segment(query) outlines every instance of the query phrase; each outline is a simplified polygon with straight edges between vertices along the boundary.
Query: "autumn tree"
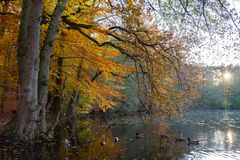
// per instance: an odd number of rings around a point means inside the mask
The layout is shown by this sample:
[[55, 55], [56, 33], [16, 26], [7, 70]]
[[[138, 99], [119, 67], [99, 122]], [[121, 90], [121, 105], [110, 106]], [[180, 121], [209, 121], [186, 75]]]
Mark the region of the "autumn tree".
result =
[[[145, 99], [141, 105], [159, 109], [163, 114], [177, 113], [181, 108], [183, 98], [194, 92], [192, 85], [194, 72], [189, 72], [185, 57], [188, 48], [182, 39], [180, 39], [171, 32], [162, 31], [159, 27], [157, 23], [153, 21], [153, 17], [145, 1], [141, 0], [134, 2], [130, 0], [122, 2], [104, 1], [62, 0], [54, 1], [22, 0], [20, 23], [18, 37], [17, 58], [20, 89], [20, 95], [19, 108], [16, 117], [10, 127], [19, 138], [23, 140], [32, 140], [40, 131], [50, 133], [56, 126], [60, 120], [64, 119], [64, 115], [68, 114], [71, 119], [76, 119], [75, 113], [79, 102], [82, 108], [89, 108], [98, 107], [104, 111], [110, 108], [118, 105], [116, 99], [121, 99], [125, 97], [120, 90], [128, 86], [122, 81], [131, 76], [136, 80], [136, 90], [141, 100]], [[124, 63], [117, 58], [122, 59], [122, 57], [126, 58], [128, 63]], [[51, 109], [47, 106], [51, 103]]]
[[109, 34], [120, 46], [124, 46], [124, 50], [131, 55], [130, 59], [135, 67], [135, 73], [132, 78], [136, 79], [136, 91], [140, 100], [141, 106], [160, 111], [163, 114], [176, 114], [177, 112], [182, 110], [182, 106], [184, 103], [192, 101], [196, 96], [189, 97], [188, 94], [197, 95], [197, 87], [198, 79], [196, 75], [200, 73], [200, 70], [195, 67], [195, 69], [190, 69], [194, 65], [188, 65], [186, 61], [186, 55], [188, 51], [188, 47], [185, 43], [184, 40], [179, 38], [170, 31], [162, 31], [160, 30], [157, 22], [153, 20], [151, 9], [148, 5], [143, 5], [147, 2], [140, 0], [136, 2], [130, 1], [126, 1], [127, 6], [119, 2], [120, 3], [108, 4], [113, 8], [118, 8], [118, 6], [122, 6], [121, 15], [122, 18], [121, 25], [117, 25], [110, 27], [111, 33]]
[[[19, 71], [20, 91], [20, 97], [19, 108], [15, 122], [14, 126], [14, 130], [16, 134], [20, 136], [21, 139], [30, 139], [34, 137], [37, 126], [37, 122], [39, 113], [41, 109], [41, 103], [38, 102], [39, 99], [38, 96], [45, 96], [47, 95], [38, 94], [38, 91], [43, 88], [38, 88], [38, 75], [40, 72], [40, 82], [42, 82], [41, 76], [42, 67], [41, 62], [39, 66], [40, 42], [40, 28], [42, 12], [44, 1], [28, 0], [22, 0], [22, 13], [20, 23], [18, 42], [18, 67]], [[50, 54], [53, 43], [58, 30], [59, 25], [59, 18], [63, 10], [65, 9], [61, 7], [66, 5], [66, 1], [59, 1], [54, 12], [48, 30], [46, 38], [45, 36], [46, 42], [42, 48], [42, 56], [48, 52], [47, 54]], [[44, 71], [47, 72], [47, 69]], [[46, 58], [43, 60], [47, 60]]]
[[[48, 88], [50, 65], [50, 54], [53, 48], [53, 42], [55, 41], [58, 30], [59, 32], [60, 19], [65, 8], [66, 1], [59, 1], [54, 10], [50, 14], [49, 19], [50, 19], [47, 25], [46, 33], [40, 35], [41, 31], [44, 31], [44, 26], [41, 26], [41, 23], [45, 24], [41, 19], [44, 6], [44, 2], [40, 1], [22, 1], [22, 13], [20, 23], [18, 42], [18, 64], [20, 88], [20, 100], [19, 109], [17, 113], [17, 116], [14, 122], [13, 127], [14, 132], [22, 139], [31, 139], [35, 136], [35, 132], [38, 127], [37, 122], [39, 119], [39, 113], [41, 113], [42, 123], [46, 117], [44, 109], [45, 109]], [[124, 70], [124, 66], [111, 62], [107, 54], [116, 56], [117, 52], [113, 50], [109, 50], [93, 45], [96, 49], [99, 48], [98, 52], [90, 51], [93, 58], [86, 58], [88, 62], [84, 63], [85, 56], [78, 55], [77, 61], [71, 61], [71, 66], [75, 69], [74, 63], [79, 61], [79, 63], [75, 81], [78, 81], [80, 78], [87, 82], [87, 89], [94, 91], [93, 98], [93, 102], [100, 105], [103, 110], [115, 104], [110, 100], [110, 96], [114, 96], [123, 97], [120, 93], [113, 91], [110, 88], [102, 86], [100, 81], [96, 85], [95, 80], [103, 71], [105, 76], [101, 78], [103, 82], [109, 80], [108, 76], [113, 70], [114, 72]], [[70, 82], [66, 82], [67, 78], [63, 76], [68, 76], [72, 72], [57, 69], [57, 76], [52, 76], [57, 79], [58, 85], [63, 85], [61, 79], [65, 79], [64, 83], [72, 83], [71, 78], [76, 76], [71, 74]], [[59, 45], [60, 53], [57, 48], [55, 53], [63, 55], [57, 56], [57, 68], [63, 68], [63, 59], [69, 59], [64, 57], [63, 58], [64, 45]], [[86, 78], [81, 76], [85, 74], [80, 70], [84, 64], [88, 65]], [[54, 127], [58, 120], [61, 112], [58, 108], [58, 113], [55, 118]], [[90, 67], [88, 63], [93, 64], [99, 61], [101, 62], [95, 67], [96, 69]], [[42, 130], [46, 131], [46, 125], [42, 125]], [[81, 38], [80, 38], [78, 43], [82, 43]], [[60, 37], [64, 37], [64, 33], [62, 33]], [[65, 20], [70, 15], [66, 15]], [[73, 74], [75, 74], [75, 70], [72, 70]], [[73, 2], [69, 2], [70, 6]], [[69, 35], [74, 36], [74, 33]], [[80, 62], [79, 59], [83, 59]], [[78, 89], [74, 91], [78, 92]], [[77, 49], [73, 47], [72, 49]], [[77, 47], [79, 49], [78, 44]], [[90, 95], [92, 95], [90, 91]]]

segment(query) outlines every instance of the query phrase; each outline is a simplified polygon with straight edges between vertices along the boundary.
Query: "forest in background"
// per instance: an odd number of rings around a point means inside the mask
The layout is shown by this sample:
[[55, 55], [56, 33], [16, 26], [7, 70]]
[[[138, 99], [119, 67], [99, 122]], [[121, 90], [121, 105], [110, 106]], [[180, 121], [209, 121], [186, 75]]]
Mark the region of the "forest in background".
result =
[[[228, 109], [239, 108], [240, 104], [240, 99], [239, 95], [240, 91], [239, 85], [240, 81], [240, 77], [239, 66], [217, 66], [213, 67], [205, 67], [202, 69], [204, 72], [205, 77], [203, 81], [202, 82], [202, 86], [200, 89], [201, 95], [198, 99], [195, 105], [204, 108], [217, 108]], [[231, 74], [231, 76], [229, 80], [225, 80], [224, 78], [224, 74], [226, 71]]]

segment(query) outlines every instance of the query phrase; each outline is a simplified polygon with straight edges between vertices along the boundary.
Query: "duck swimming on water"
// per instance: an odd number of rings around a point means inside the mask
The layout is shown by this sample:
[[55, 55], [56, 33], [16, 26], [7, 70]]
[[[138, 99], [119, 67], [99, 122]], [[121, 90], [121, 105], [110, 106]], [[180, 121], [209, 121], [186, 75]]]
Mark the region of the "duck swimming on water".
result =
[[69, 147], [71, 147], [70, 141], [67, 139], [65, 139], [64, 142], [64, 147], [67, 152], [69, 149]]
[[102, 141], [101, 142], [102, 147], [103, 146], [106, 145], [106, 141], [104, 140]]
[[137, 131], [136, 136], [137, 139], [144, 138], [146, 137], [144, 133], [138, 133]]
[[195, 140], [196, 141], [192, 141], [189, 137], [187, 140], [188, 145], [199, 145], [199, 141]]
[[166, 139], [164, 138], [168, 139], [170, 137], [167, 135], [161, 135], [161, 139]]
[[187, 141], [183, 138], [176, 138], [175, 141], [175, 143], [179, 142], [183, 142]]
[[114, 136], [114, 142], [118, 142], [119, 140], [120, 139], [116, 136]]

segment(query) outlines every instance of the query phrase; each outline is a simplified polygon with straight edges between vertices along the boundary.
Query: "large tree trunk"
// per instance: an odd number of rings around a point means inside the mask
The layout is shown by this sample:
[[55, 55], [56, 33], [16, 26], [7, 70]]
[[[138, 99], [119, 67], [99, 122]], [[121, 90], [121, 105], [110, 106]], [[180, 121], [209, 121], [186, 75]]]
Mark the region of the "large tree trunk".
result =
[[53, 44], [56, 38], [59, 28], [61, 16], [63, 12], [65, 9], [67, 0], [59, 0], [57, 6], [56, 6], [52, 16], [51, 19], [45, 40], [40, 55], [39, 75], [38, 88], [38, 99], [39, 109], [42, 109], [41, 114], [42, 131], [46, 133], [47, 128], [46, 117], [46, 109], [44, 108], [46, 105], [48, 90], [49, 77], [50, 65], [50, 55], [53, 49]]
[[[38, 79], [39, 57], [39, 53], [40, 31], [40, 27], [41, 17], [43, 5], [43, 0], [31, 0], [31, 6], [30, 15], [28, 20], [26, 41], [27, 43], [26, 51], [24, 56], [24, 60], [23, 73], [19, 73], [23, 79], [20, 90], [22, 94], [20, 101], [20, 108], [17, 114], [17, 119], [15, 129], [16, 133], [21, 137], [19, 138], [27, 140], [34, 138], [35, 132], [37, 125], [38, 112], [37, 89]], [[21, 32], [20, 34], [19, 36], [21, 36]]]
[[[23, 71], [24, 73], [24, 60], [26, 51], [27, 41], [26, 43], [27, 39], [28, 25], [28, 21], [31, 9], [31, 0], [23, 0], [22, 3], [22, 10], [21, 14], [20, 23], [18, 39], [17, 59], [18, 64], [19, 80], [20, 88], [22, 85], [24, 76]], [[22, 92], [21, 94], [22, 89], [20, 89], [20, 98], [22, 94]]]

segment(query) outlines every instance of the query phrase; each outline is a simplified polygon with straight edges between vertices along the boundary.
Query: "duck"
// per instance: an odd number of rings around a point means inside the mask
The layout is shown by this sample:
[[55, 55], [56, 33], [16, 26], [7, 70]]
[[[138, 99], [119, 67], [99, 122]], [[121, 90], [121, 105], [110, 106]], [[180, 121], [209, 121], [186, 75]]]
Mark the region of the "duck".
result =
[[70, 146], [70, 141], [67, 139], [66, 138], [64, 142], [66, 146]]
[[17, 110], [15, 109], [11, 109], [11, 112], [14, 114], [18, 113], [17, 112]]
[[144, 133], [138, 133], [137, 131], [136, 136], [137, 139], [144, 138], [146, 137]]
[[167, 135], [161, 135], [161, 138], [164, 139], [164, 138], [168, 139], [170, 137]]
[[102, 140], [104, 141], [101, 141], [101, 145], [103, 146], [106, 145], [106, 141]]
[[192, 141], [189, 137], [187, 140], [188, 145], [199, 145], [199, 141], [198, 140]]
[[119, 140], [120, 139], [116, 136], [114, 136], [114, 142], [118, 142]]
[[183, 142], [187, 141], [183, 138], [176, 138], [175, 141], [175, 143], [179, 142]]
[[68, 151], [70, 146], [71, 146], [70, 141], [67, 139], [65, 139], [64, 142], [64, 147], [66, 151]]

